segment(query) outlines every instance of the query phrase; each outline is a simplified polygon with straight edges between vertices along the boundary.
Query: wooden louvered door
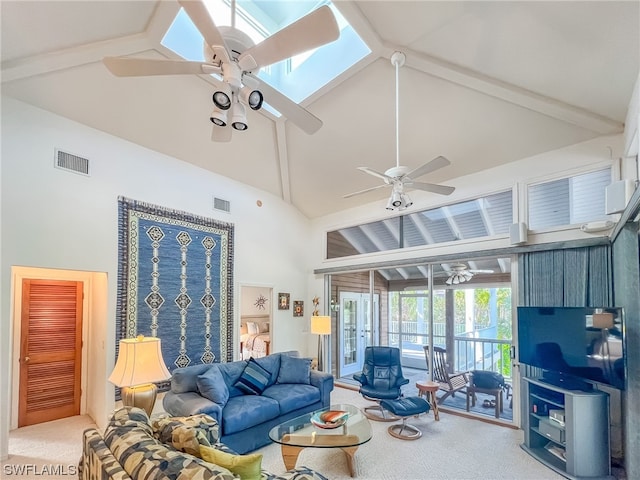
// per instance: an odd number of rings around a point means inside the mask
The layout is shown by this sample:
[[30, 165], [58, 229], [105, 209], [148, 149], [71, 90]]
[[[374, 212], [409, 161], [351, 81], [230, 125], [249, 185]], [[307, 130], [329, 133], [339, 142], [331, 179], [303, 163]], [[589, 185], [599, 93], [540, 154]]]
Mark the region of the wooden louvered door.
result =
[[80, 414], [81, 383], [82, 319], [82, 301], [83, 283], [74, 281], [24, 279], [22, 285], [21, 336], [19, 411], [18, 423], [20, 427]]

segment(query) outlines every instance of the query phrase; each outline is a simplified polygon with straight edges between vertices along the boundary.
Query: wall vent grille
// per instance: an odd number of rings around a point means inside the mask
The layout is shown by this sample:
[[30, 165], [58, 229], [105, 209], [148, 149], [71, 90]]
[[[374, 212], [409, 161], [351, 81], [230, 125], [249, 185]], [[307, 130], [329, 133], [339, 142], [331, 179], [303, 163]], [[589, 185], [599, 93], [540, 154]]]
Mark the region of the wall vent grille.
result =
[[89, 176], [89, 159], [63, 151], [63, 150], [55, 149], [55, 167], [61, 169], [82, 175]]
[[213, 208], [216, 210], [225, 212], [229, 213], [230, 211], [230, 201], [214, 197], [213, 202]]

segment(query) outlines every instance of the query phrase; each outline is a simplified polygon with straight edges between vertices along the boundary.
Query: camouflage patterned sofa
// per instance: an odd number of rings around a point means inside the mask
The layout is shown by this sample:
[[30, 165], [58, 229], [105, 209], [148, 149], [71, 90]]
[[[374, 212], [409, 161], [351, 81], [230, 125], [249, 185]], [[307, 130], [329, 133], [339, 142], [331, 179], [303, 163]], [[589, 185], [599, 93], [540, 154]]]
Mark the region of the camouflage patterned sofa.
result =
[[[204, 451], [212, 449], [231, 454], [235, 453], [219, 442], [218, 423], [207, 415], [202, 414], [189, 417], [166, 417], [151, 421], [144, 410], [133, 407], [125, 407], [113, 413], [103, 436], [95, 429], [88, 429], [83, 434], [83, 453], [79, 466], [79, 479], [85, 480], [237, 480], [241, 478], [232, 465], [230, 470], [222, 466], [207, 462], [199, 458], [202, 446]], [[263, 470], [255, 477], [264, 480], [327, 480], [323, 475], [305, 467], [300, 467], [276, 476]]]

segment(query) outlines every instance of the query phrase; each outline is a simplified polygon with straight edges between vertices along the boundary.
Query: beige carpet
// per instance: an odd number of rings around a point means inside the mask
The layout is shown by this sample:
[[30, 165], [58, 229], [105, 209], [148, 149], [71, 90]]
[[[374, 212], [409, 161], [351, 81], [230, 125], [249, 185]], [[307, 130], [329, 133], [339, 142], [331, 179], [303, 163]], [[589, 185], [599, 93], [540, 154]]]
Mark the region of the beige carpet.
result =
[[[441, 412], [439, 422], [435, 422], [431, 413], [411, 421], [423, 431], [423, 437], [414, 441], [404, 441], [391, 437], [386, 430], [390, 424], [372, 421], [374, 435], [371, 441], [361, 446], [356, 455], [358, 478], [366, 480], [457, 479], [563, 479], [522, 451], [519, 446], [523, 438], [523, 431], [488, 424]], [[9, 459], [3, 462], [0, 476], [3, 480], [14, 477], [21, 480], [54, 480], [76, 478], [75, 469], [81, 454], [81, 435], [83, 430], [94, 425], [89, 417], [79, 416], [18, 429], [10, 433]], [[332, 480], [350, 479], [343, 452], [333, 449], [306, 449], [300, 454], [298, 465], [303, 464], [316, 469]], [[285, 469], [281, 458], [279, 445], [272, 444], [257, 451], [264, 454], [263, 467], [274, 473], [281, 473]], [[332, 394], [332, 403], [350, 403], [361, 407], [369, 404], [356, 392], [337, 387]], [[57, 470], [63, 475], [49, 475], [48, 473], [62, 468], [67, 470]], [[22, 469], [21, 476], [16, 469]]]
[[0, 479], [35, 480], [68, 480], [72, 478], [77, 478], [77, 467], [82, 451], [82, 433], [85, 429], [96, 426], [89, 416], [75, 416], [67, 418], [21, 428], [11, 431], [9, 437], [9, 458], [1, 463]]

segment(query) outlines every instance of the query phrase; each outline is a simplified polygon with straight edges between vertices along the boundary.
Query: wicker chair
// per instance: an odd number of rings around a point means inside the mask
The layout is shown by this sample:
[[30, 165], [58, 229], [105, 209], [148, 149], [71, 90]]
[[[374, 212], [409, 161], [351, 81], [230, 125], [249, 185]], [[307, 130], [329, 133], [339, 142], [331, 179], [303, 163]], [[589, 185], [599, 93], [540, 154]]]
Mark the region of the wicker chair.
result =
[[465, 391], [468, 384], [468, 372], [450, 373], [446, 357], [446, 350], [440, 347], [433, 346], [433, 358], [434, 368], [431, 369], [429, 363], [429, 346], [423, 346], [427, 363], [429, 370], [433, 372], [433, 380], [439, 384], [439, 389], [446, 393], [436, 400], [441, 404], [449, 396], [455, 397], [455, 393], [461, 391]]

